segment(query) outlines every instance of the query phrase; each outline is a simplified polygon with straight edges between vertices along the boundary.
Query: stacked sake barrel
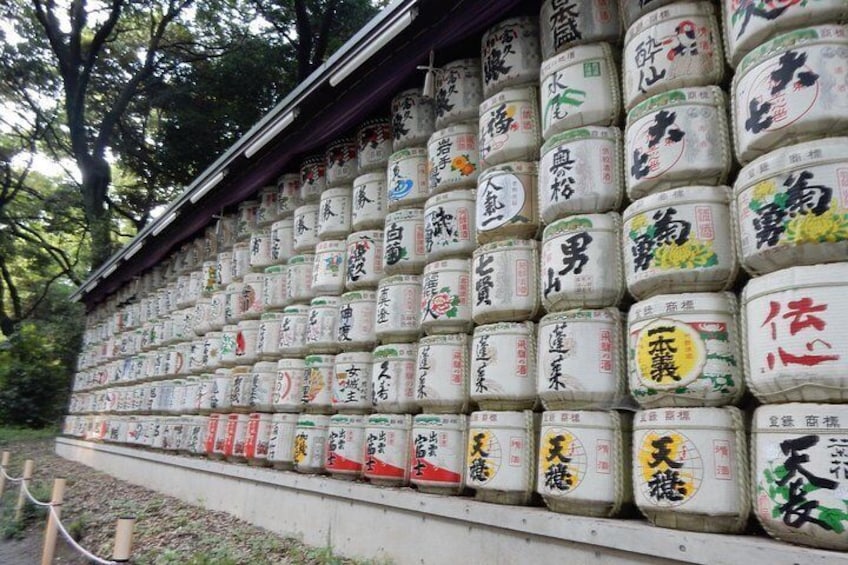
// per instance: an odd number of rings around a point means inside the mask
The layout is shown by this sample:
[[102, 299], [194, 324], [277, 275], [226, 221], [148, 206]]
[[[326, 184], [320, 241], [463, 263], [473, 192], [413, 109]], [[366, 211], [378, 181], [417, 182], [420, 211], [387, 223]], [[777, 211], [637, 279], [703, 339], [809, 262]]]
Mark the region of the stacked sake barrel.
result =
[[[502, 21], [485, 31], [481, 41], [483, 99], [479, 105], [477, 135], [480, 171], [476, 171], [476, 194], [471, 192], [471, 261], [464, 260], [470, 269], [470, 284], [463, 331], [473, 330], [466, 394], [478, 409], [469, 416], [464, 480], [478, 499], [505, 504], [528, 504], [533, 496], [535, 480], [533, 465], [538, 422], [532, 411], [536, 403], [535, 380], [535, 325], [532, 321], [539, 311], [538, 283], [539, 221], [537, 204], [538, 158], [541, 131], [538, 98], [540, 53], [538, 19], [521, 17]], [[431, 199], [439, 204], [442, 194]]]
[[629, 484], [629, 417], [613, 410], [625, 395], [622, 315], [618, 312], [625, 293], [620, 237], [624, 181], [622, 169], [621, 95], [617, 58], [621, 26], [616, 2], [593, 2], [561, 3], [547, 0], [541, 7], [541, 122], [544, 141], [540, 153], [539, 212], [545, 225], [542, 239], [540, 273], [541, 300], [547, 314], [538, 322], [537, 393], [544, 407], [537, 461], [537, 490], [549, 508], [558, 512], [599, 516], [617, 516], [631, 499]]
[[758, 9], [725, 1], [725, 42], [728, 60], [735, 70], [732, 95], [735, 152], [742, 167], [734, 185], [733, 214], [741, 264], [753, 278], [742, 292], [742, 336], [745, 343], [745, 365], [748, 387], [764, 405], [755, 410], [752, 426], [753, 510], [768, 534], [790, 542], [839, 550], [848, 549], [844, 532], [848, 518], [845, 512], [845, 447], [848, 443], [845, 333], [848, 327], [844, 290], [848, 274], [848, 136], [848, 113], [848, 30], [843, 23], [848, 15], [845, 2], [829, 2], [768, 4]]
[[637, 507], [656, 526], [712, 532], [739, 532], [745, 528], [749, 512], [750, 487], [743, 413], [736, 406], [744, 393], [736, 296], [729, 291], [737, 281], [738, 265], [729, 212], [730, 190], [726, 185], [733, 164], [727, 114], [727, 96], [720, 87], [725, 74], [718, 11], [710, 2], [677, 2], [648, 11], [630, 5], [625, 13], [626, 30], [623, 53], [623, 101], [627, 113], [625, 133], [625, 177], [631, 203], [623, 213], [622, 248], [627, 289], [638, 301], [630, 308], [626, 330], [629, 390], [642, 409], [635, 414], [633, 441], [633, 492]]

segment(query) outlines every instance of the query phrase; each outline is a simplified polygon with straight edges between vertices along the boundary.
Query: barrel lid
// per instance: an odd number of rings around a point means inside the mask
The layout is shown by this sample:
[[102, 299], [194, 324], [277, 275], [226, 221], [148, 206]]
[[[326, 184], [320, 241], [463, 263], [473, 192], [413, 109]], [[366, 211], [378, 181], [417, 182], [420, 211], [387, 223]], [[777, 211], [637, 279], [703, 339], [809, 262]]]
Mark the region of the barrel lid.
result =
[[556, 134], [548, 139], [541, 147], [541, 155], [542, 155], [562, 145], [579, 141], [591, 139], [602, 139], [616, 142], [622, 140], [622, 133], [620, 129], [616, 127], [586, 126], [569, 130]]
[[710, 2], [703, 1], [701, 2], [681, 2], [662, 7], [646, 14], [638, 18], [628, 29], [625, 35], [625, 45], [631, 42], [638, 34], [651, 29], [659, 23], [684, 17], [701, 16], [714, 16], [715, 12], [714, 8]]
[[500, 104], [513, 101], [527, 101], [533, 103], [537, 103], [539, 93], [538, 82], [529, 84], [521, 85], [504, 89], [486, 99], [480, 104], [479, 109], [480, 116]]
[[635, 216], [659, 208], [675, 205], [707, 203], [728, 204], [730, 200], [730, 188], [726, 186], [686, 186], [648, 195], [635, 201], [624, 210], [623, 219], [626, 223]]
[[336, 356], [334, 355], [312, 354], [308, 355], [304, 358], [304, 362], [306, 366], [321, 365], [334, 365]]
[[462, 189], [458, 190], [452, 190], [434, 195], [427, 199], [425, 205], [425, 209], [448, 202], [457, 201], [467, 201], [476, 202], [476, 191], [473, 189]]
[[552, 427], [606, 429], [610, 429], [614, 430], [620, 428], [626, 429], [630, 427], [630, 418], [620, 418], [618, 414], [612, 411], [565, 410], [543, 411], [541, 425], [544, 427]]
[[325, 240], [320, 242], [316, 245], [315, 252], [316, 255], [323, 252], [343, 252], [346, 248], [347, 242], [344, 240]]
[[583, 64], [588, 59], [604, 58], [612, 62], [613, 52], [609, 43], [603, 42], [595, 42], [597, 43], [579, 44], [569, 48], [545, 60], [541, 66], [541, 82], [544, 82], [547, 77], [554, 72], [566, 67], [579, 64]]
[[499, 334], [500, 335], [535, 335], [535, 323], [526, 321], [524, 322], [500, 322], [489, 324], [476, 326], [473, 334], [474, 340], [479, 336]]
[[[637, 412], [634, 419], [634, 430], [669, 429], [667, 428], [692, 430], [705, 429], [720, 429], [735, 430], [734, 423], [743, 426], [743, 417], [740, 410], [734, 407], [693, 407], [672, 409], [666, 408], [650, 409]], [[680, 417], [682, 412], [688, 412], [688, 418]], [[674, 415], [667, 420], [666, 415]]]
[[[763, 405], [756, 408], [753, 415], [752, 432], [758, 433], [806, 434], [816, 430], [825, 433], [838, 433], [848, 428], [848, 404], [793, 403], [783, 403]], [[792, 426], [784, 427], [781, 420], [776, 427], [772, 422], [773, 417], [780, 418], [784, 416], [795, 416], [792, 420]], [[807, 419], [798, 416], [815, 415], [818, 425], [812, 426], [807, 424]], [[829, 418], [827, 426], [824, 425], [826, 416], [837, 416], [837, 418]]]
[[476, 137], [478, 133], [478, 126], [476, 122], [472, 123], [458, 123], [436, 131], [431, 135], [428, 141], [428, 146], [443, 138], [455, 135], [466, 134], [471, 134]]
[[304, 315], [308, 314], [309, 306], [305, 305], [288, 305], [283, 310], [284, 315]]
[[407, 429], [411, 427], [411, 415], [407, 414], [372, 414], [367, 417], [367, 426], [401, 426]]
[[469, 338], [468, 334], [443, 334], [441, 335], [431, 335], [422, 337], [419, 342], [419, 347], [438, 345], [445, 345], [464, 346], [468, 344]]
[[297, 420], [297, 427], [311, 427], [316, 428], [329, 426], [330, 416], [315, 414], [299, 414]]
[[[514, 161], [492, 166], [486, 169], [478, 178], [478, 185], [495, 176], [507, 174], [520, 174], [538, 176], [538, 162], [534, 161]], [[450, 192], [444, 194], [450, 194]]]
[[411, 158], [422, 158], [426, 159], [428, 156], [428, 151], [426, 147], [411, 147], [402, 149], [392, 153], [389, 157], [389, 163], [396, 162]]
[[366, 351], [356, 351], [354, 352], [343, 352], [335, 356], [335, 364], [354, 363], [373, 363], [373, 356], [372, 352]]
[[725, 95], [719, 86], [702, 86], [675, 89], [651, 96], [633, 107], [627, 114], [627, 123], [628, 127], [637, 120], [659, 109], [687, 104], [694, 105], [710, 105], [721, 109], [724, 116], [726, 104]]
[[798, 266], [780, 270], [751, 279], [743, 290], [742, 297], [743, 305], [769, 294], [809, 287], [822, 287], [833, 286], [848, 287], [848, 262], [806, 266]]
[[362, 415], [344, 414], [338, 414], [330, 416], [329, 423], [330, 426], [336, 426], [345, 425], [360, 426], [364, 425], [366, 421], [366, 417]]
[[405, 285], [420, 285], [421, 281], [421, 276], [419, 275], [398, 274], [381, 279], [378, 285], [378, 289], [386, 286]]
[[370, 183], [378, 182], [387, 183], [387, 176], [385, 172], [373, 172], [371, 173], [364, 174], [356, 177], [353, 182], [354, 187]]
[[713, 293], [693, 293], [665, 294], [657, 295], [645, 300], [635, 303], [630, 309], [628, 316], [628, 323], [631, 324], [646, 320], [680, 315], [708, 313], [730, 315], [736, 313], [738, 305], [735, 294], [728, 292], [717, 292]]
[[545, 228], [543, 234], [543, 241], [563, 233], [567, 233], [579, 231], [616, 231], [620, 225], [621, 220], [619, 214], [615, 212], [609, 212], [604, 214], [587, 214], [570, 216], [556, 221]]
[[261, 315], [261, 321], [272, 320], [281, 320], [284, 316], [284, 312], [266, 312]]
[[470, 271], [471, 265], [471, 259], [464, 259], [452, 258], [450, 259], [444, 259], [427, 263], [424, 270], [424, 274], [427, 275], [436, 272], [445, 270]]
[[461, 430], [465, 429], [467, 417], [462, 414], [418, 414], [413, 417], [413, 426], [452, 427], [457, 427]]
[[848, 25], [827, 24], [798, 29], [779, 35], [765, 42], [752, 50], [744, 56], [738, 66], [734, 75], [733, 85], [734, 91], [739, 80], [743, 78], [746, 72], [775, 55], [795, 48], [817, 43], [821, 40], [831, 43], [845, 43], [848, 39]]
[[617, 308], [611, 307], [596, 309], [574, 309], [561, 312], [556, 312], [548, 314], [542, 317], [539, 322], [540, 327], [553, 323], [566, 322], [575, 323], [573, 322], [618, 321], [621, 319], [621, 313]]
[[357, 290], [343, 293], [340, 297], [340, 303], [347, 303], [361, 301], [376, 301], [376, 292], [369, 290]]
[[515, 239], [506, 239], [485, 244], [476, 248], [473, 253], [473, 257], [476, 258], [483, 254], [503, 251], [507, 251], [511, 249], [528, 250], [537, 251], [539, 242], [535, 240]]
[[310, 306], [313, 307], [320, 306], [324, 306], [337, 307], [339, 302], [339, 296], [320, 296], [313, 298], [310, 302]]
[[266, 275], [284, 274], [287, 269], [287, 265], [274, 265], [272, 266], [266, 267], [264, 271]]
[[775, 177], [788, 171], [820, 165], [835, 163], [843, 163], [848, 165], [848, 137], [835, 137], [815, 140], [779, 148], [756, 159], [741, 169], [734, 185], [734, 192], [736, 196], [753, 186], [766, 179]]
[[390, 343], [377, 346], [373, 352], [373, 357], [375, 360], [379, 359], [383, 359], [391, 357], [415, 357], [417, 353], [418, 343], [398, 343], [396, 344]]
[[532, 412], [528, 411], [478, 411], [470, 414], [469, 419], [469, 427], [488, 427], [497, 428], [501, 427], [518, 428], [523, 429], [529, 432], [527, 428], [528, 424], [531, 420]]
[[296, 255], [291, 257], [288, 261], [288, 266], [292, 266], [304, 264], [311, 266], [314, 262], [314, 254], [305, 254], [301, 255]]
[[425, 212], [423, 208], [404, 208], [387, 214], [385, 221], [386, 225], [396, 221], [420, 219], [423, 220]]

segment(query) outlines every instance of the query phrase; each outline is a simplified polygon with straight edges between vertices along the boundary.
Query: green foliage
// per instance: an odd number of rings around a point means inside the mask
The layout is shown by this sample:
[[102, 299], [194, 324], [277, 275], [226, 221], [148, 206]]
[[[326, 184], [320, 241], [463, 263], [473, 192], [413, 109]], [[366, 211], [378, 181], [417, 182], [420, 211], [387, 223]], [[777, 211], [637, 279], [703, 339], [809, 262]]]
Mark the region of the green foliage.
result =
[[35, 441], [52, 438], [57, 435], [57, 428], [48, 427], [37, 429], [12, 426], [0, 426], [0, 446], [4, 446], [13, 443]]
[[67, 299], [68, 289], [56, 286], [34, 312], [32, 318], [19, 324], [18, 329], [5, 341], [0, 344], [0, 425], [42, 428], [55, 425], [65, 408], [82, 335], [82, 313], [78, 304], [70, 303]]

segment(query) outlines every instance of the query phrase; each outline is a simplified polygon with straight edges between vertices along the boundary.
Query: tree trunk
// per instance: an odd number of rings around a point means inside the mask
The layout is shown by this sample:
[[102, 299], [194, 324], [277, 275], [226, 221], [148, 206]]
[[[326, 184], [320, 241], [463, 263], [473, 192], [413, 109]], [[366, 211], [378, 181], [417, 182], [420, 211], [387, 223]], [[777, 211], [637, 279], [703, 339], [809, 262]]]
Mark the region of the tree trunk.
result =
[[82, 164], [82, 184], [81, 188], [85, 213], [88, 222], [91, 235], [92, 270], [93, 271], [105, 262], [112, 254], [114, 250], [112, 238], [111, 214], [106, 205], [106, 199], [109, 186], [111, 182], [111, 169], [104, 157], [87, 157]]

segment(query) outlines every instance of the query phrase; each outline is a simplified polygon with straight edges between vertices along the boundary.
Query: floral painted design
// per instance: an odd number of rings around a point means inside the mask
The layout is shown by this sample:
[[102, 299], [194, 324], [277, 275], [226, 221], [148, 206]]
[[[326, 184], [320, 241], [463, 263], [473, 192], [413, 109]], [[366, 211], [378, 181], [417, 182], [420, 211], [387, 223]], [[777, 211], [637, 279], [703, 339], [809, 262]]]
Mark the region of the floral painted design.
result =
[[458, 314], [458, 308], [460, 304], [460, 297], [457, 295], [451, 295], [449, 287], [443, 287], [432, 295], [423, 297], [421, 306], [424, 313], [424, 318], [438, 319], [443, 317], [450, 318], [455, 318]]
[[692, 226], [690, 221], [675, 218], [678, 210], [672, 206], [655, 212], [649, 220], [644, 214], [640, 214], [628, 223], [629, 229], [628, 235], [631, 241], [630, 249], [634, 274], [652, 268], [662, 270], [704, 268], [718, 265], [718, 257], [712, 247], [712, 242], [692, 237]]
[[848, 213], [840, 213], [832, 212], [820, 215], [806, 214], [797, 216], [786, 223], [786, 235], [787, 239], [797, 244], [835, 242], [848, 239]]
[[470, 176], [475, 172], [476, 166], [472, 163], [468, 154], [465, 154], [454, 157], [451, 162], [451, 170], [459, 172], [460, 176]]
[[690, 240], [682, 244], [672, 243], [658, 247], [654, 254], [654, 266], [661, 270], [702, 268], [716, 265], [718, 261], [716, 253], [712, 250], [712, 242], [699, 242], [695, 240]]

